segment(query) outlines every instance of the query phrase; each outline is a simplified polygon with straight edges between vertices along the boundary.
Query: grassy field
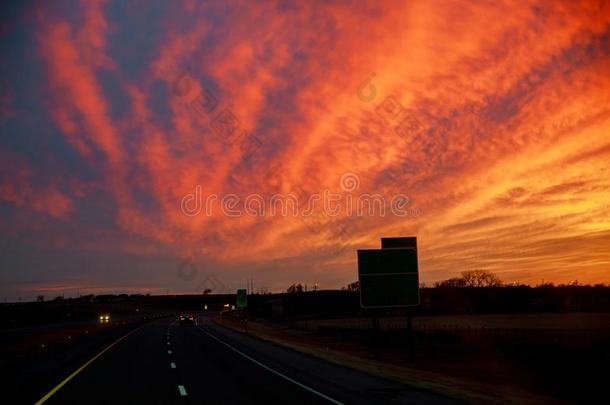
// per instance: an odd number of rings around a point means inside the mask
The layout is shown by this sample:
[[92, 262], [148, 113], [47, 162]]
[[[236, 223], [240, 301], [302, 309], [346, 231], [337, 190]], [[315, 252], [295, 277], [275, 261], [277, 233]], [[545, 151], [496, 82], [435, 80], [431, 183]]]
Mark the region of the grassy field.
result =
[[[249, 331], [261, 337], [294, 347], [331, 360], [418, 386], [454, 394], [471, 402], [536, 403], [592, 401], [604, 393], [605, 384], [602, 372], [610, 361], [610, 313], [570, 313], [566, 314], [481, 315], [467, 315], [420, 317], [414, 319], [414, 358], [410, 358], [404, 318], [389, 318], [380, 320], [381, 331], [370, 330], [371, 320], [366, 318], [296, 321], [271, 323], [260, 320], [248, 323]], [[242, 326], [239, 321], [226, 316], [224, 322], [238, 329]]]
[[[520, 329], [525, 330], [530, 329], [539, 330], [544, 329], [570, 331], [597, 331], [610, 330], [610, 313], [565, 313], [561, 314], [555, 313], [550, 314], [517, 314], [463, 315], [423, 316], [413, 316], [413, 327], [417, 330], [423, 331], [430, 330], [455, 330], [462, 331], [466, 330], [483, 329], [509, 330]], [[347, 318], [297, 321], [291, 322], [295, 326], [313, 330], [334, 328], [341, 329], [370, 329], [372, 323], [371, 318]], [[406, 319], [402, 317], [384, 317], [379, 320], [380, 328], [385, 330], [406, 329]]]

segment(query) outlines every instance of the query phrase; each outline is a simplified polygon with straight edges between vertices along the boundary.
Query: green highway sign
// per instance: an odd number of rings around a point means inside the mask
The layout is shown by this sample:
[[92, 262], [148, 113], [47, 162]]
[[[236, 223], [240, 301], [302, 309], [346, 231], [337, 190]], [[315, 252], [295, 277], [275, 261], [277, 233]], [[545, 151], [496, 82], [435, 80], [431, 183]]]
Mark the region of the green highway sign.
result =
[[391, 273], [393, 274], [418, 273], [417, 251], [411, 249], [373, 249], [369, 250], [358, 250], [359, 274], [362, 275], [387, 274]]
[[236, 306], [238, 309], [242, 309], [247, 307], [247, 290], [245, 289], [238, 289], [237, 292], [237, 299]]
[[389, 243], [392, 247], [380, 249], [358, 250], [358, 270], [360, 289], [360, 300], [362, 308], [385, 308], [415, 306], [420, 304], [419, 291], [418, 261], [415, 241], [410, 239], [408, 244], [396, 244]]

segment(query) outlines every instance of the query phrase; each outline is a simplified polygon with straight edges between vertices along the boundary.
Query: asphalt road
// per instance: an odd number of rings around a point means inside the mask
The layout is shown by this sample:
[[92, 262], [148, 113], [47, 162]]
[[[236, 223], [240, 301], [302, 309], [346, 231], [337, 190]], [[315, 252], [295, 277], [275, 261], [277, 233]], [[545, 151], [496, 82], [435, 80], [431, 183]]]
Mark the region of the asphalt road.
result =
[[[451, 399], [432, 393], [418, 390], [343, 367], [218, 326], [202, 316], [198, 326], [180, 326], [174, 319], [164, 319], [143, 325], [110, 347], [47, 398], [44, 404], [214, 404], [287, 403], [295, 404], [338, 403], [452, 403]], [[66, 376], [57, 376], [57, 381], [52, 383], [49, 389], [60, 383]]]

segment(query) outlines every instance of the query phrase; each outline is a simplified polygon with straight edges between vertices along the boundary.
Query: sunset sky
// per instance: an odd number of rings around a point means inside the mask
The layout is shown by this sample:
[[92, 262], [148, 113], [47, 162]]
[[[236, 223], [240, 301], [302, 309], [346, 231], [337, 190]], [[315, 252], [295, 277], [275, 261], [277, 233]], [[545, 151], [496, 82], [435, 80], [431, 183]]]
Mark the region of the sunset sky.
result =
[[[356, 249], [378, 248], [381, 236], [418, 236], [420, 280], [429, 284], [475, 268], [494, 271], [504, 282], [609, 283], [610, 275], [610, 1], [430, 1], [366, 2], [184, 1], [3, 2], [1, 23], [0, 106], [0, 299], [97, 293], [197, 293], [207, 286], [217, 291], [242, 287], [252, 277], [255, 289], [284, 290], [294, 282], [335, 289], [357, 279]], [[273, 195], [296, 195], [299, 202], [326, 191], [339, 197], [339, 213], [316, 207], [310, 216], [271, 214], [269, 201]], [[374, 194], [391, 208], [358, 215], [345, 207]], [[244, 202], [250, 195], [267, 204], [264, 214], [245, 209]], [[238, 214], [227, 215], [220, 206], [229, 200]], [[217, 195], [209, 212], [197, 204]]]

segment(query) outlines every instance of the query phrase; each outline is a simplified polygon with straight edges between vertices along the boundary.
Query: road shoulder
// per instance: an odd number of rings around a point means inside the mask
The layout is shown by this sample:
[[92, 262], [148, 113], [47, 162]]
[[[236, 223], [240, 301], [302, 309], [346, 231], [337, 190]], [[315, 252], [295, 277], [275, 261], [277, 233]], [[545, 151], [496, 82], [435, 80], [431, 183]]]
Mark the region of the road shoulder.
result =
[[[247, 328], [247, 335], [294, 351], [312, 356], [316, 358], [379, 378], [399, 383], [411, 388], [470, 403], [501, 403], [510, 404], [514, 403], [525, 404], [549, 403], [549, 398], [534, 396], [528, 392], [522, 392], [512, 389], [508, 391], [499, 387], [446, 376], [436, 373], [388, 364], [369, 359], [362, 358], [325, 347], [321, 347], [297, 339], [289, 332], [260, 323], [249, 321]], [[225, 316], [221, 316], [214, 319], [215, 325], [229, 329], [234, 332], [245, 336], [244, 323]]]

